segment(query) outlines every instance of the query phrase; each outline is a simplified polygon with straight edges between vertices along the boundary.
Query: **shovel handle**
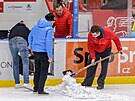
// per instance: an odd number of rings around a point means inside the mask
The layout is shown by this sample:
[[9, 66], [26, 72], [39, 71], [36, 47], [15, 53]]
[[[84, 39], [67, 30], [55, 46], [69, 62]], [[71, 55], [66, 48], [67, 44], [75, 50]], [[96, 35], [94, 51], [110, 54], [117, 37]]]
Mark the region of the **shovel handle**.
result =
[[75, 72], [71, 74], [72, 76], [77, 74], [90, 67], [95, 65], [100, 62], [113, 56], [119, 53], [120, 52], [116, 52], [112, 54], [111, 54], [108, 56], [97, 61], [82, 68], [76, 72]]

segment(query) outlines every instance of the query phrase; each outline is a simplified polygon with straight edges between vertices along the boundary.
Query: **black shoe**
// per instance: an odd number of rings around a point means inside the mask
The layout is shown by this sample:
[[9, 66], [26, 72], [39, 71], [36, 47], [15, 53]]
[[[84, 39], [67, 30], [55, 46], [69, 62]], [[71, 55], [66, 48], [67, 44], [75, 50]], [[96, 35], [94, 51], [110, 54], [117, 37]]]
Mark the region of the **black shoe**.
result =
[[37, 93], [40, 94], [48, 95], [50, 94], [44, 91], [39, 92]]
[[39, 91], [37, 90], [33, 90], [33, 93], [37, 93]]
[[97, 86], [97, 90], [105, 89], [104, 88], [104, 86]]
[[90, 87], [92, 86], [90, 85], [88, 85], [84, 83], [81, 83], [81, 86]]
[[33, 92], [38, 92], [38, 88], [34, 86], [33, 88]]

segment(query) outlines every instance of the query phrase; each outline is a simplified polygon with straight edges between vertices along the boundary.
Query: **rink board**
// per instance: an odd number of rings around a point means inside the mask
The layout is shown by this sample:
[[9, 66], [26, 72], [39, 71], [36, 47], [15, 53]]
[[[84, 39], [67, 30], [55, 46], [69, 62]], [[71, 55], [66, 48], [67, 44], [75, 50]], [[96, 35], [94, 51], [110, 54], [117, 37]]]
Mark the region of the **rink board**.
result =
[[[87, 40], [86, 38], [80, 38], [76, 39], [55, 39], [54, 42], [54, 61], [50, 66], [49, 73], [53, 74], [50, 76], [48, 76], [48, 79], [46, 85], [49, 86], [53, 86], [61, 83], [62, 81], [63, 74], [62, 73], [63, 70], [70, 69], [74, 71], [76, 71], [82, 68], [86, 65], [87, 57], [88, 57]], [[120, 55], [120, 54], [113, 56], [115, 57], [110, 58], [110, 62], [109, 64], [107, 77], [106, 82], [106, 84], [130, 84], [135, 83], [135, 64], [134, 60], [135, 48], [134, 46], [135, 42], [135, 38], [120, 38], [120, 40], [121, 40], [124, 52], [123, 56]], [[1, 40], [0, 43], [0, 51], [1, 49], [0, 56], [0, 87], [3, 87], [14, 86], [14, 83], [12, 69], [12, 58], [11, 54], [9, 50], [8, 41], [6, 40]], [[84, 71], [76, 75], [77, 81], [78, 83], [82, 82], [85, 76], [86, 71]], [[100, 64], [97, 70], [96, 77], [99, 75], [101, 67], [100, 68]], [[112, 51], [113, 53], [116, 52], [116, 48], [113, 42], [113, 46]], [[30, 77], [30, 81], [33, 85], [33, 77]], [[95, 84], [96, 84], [97, 78], [95, 78], [94, 83]]]
[[[73, 71], [77, 71], [86, 66], [87, 60], [89, 56], [87, 45], [87, 39], [77, 38], [79, 39], [55, 39], [54, 42], [54, 77], [61, 77], [63, 76], [61, 72], [66, 69], [69, 69]], [[107, 76], [109, 77], [126, 76], [135, 76], [135, 61], [134, 63], [135, 57], [135, 48], [134, 46], [135, 42], [135, 38], [120, 38], [122, 45], [123, 51], [123, 55], [118, 54], [114, 56], [109, 59], [108, 73]], [[77, 77], [81, 78], [85, 77], [86, 72], [85, 70], [81, 72], [75, 77]], [[118, 52], [117, 51], [116, 47], [114, 43], [112, 43], [112, 53]], [[100, 64], [99, 64], [96, 75], [97, 77], [99, 74], [101, 69]]]

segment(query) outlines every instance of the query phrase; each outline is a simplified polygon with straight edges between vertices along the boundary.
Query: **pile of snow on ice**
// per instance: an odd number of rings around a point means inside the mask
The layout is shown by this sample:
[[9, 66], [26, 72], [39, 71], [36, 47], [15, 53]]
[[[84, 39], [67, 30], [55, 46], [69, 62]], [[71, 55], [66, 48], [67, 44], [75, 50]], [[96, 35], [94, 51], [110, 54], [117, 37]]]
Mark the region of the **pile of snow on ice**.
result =
[[95, 88], [81, 86], [81, 85], [76, 83], [76, 79], [70, 76], [70, 75], [66, 75], [61, 79], [63, 80], [62, 84], [52, 87], [47, 87], [46, 89], [53, 92], [59, 93], [63, 95], [69, 96], [73, 98], [80, 99], [78, 98], [85, 99], [87, 98], [92, 99], [108, 99], [110, 100], [119, 98], [120, 99], [125, 99], [123, 100], [128, 99], [129, 99], [129, 97], [124, 95], [119, 95], [111, 94], [103, 93], [103, 92], [98, 90]]

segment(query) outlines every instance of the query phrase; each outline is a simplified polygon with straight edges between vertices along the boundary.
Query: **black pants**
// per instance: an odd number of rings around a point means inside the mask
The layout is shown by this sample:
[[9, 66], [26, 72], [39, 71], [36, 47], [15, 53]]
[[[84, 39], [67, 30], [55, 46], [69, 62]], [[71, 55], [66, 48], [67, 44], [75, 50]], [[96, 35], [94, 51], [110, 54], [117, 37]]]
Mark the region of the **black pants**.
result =
[[[96, 71], [98, 64], [97, 64], [93, 66], [92, 66], [87, 69], [86, 78], [84, 80], [83, 85], [90, 86], [92, 85], [96, 72]], [[104, 81], [106, 77], [107, 73], [108, 66], [109, 58], [101, 62], [101, 68], [102, 66], [100, 76], [98, 78], [97, 82], [98, 86], [104, 86]], [[96, 61], [98, 61], [101, 57], [101, 59], [106, 57], [110, 55], [111, 51], [111, 47], [107, 49], [103, 52], [101, 53], [96, 52]], [[90, 64], [92, 59], [90, 58], [88, 61], [88, 66]]]
[[45, 52], [34, 52], [35, 67], [34, 82], [34, 90], [36, 90], [40, 92], [44, 90], [44, 87], [47, 77], [49, 65], [47, 53]]

